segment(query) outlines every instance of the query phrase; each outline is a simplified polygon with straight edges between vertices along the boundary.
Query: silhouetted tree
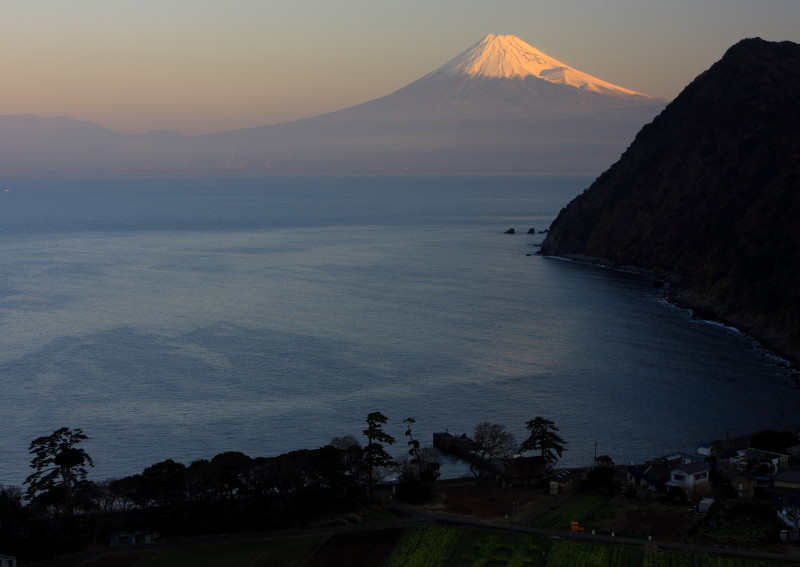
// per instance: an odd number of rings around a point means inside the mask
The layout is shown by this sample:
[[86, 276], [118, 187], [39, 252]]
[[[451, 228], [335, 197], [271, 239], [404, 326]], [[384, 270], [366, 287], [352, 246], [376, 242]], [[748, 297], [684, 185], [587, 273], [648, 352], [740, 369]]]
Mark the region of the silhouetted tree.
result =
[[414, 458], [409, 455], [404, 455], [397, 464], [399, 479], [394, 493], [398, 499], [413, 503], [418, 503], [432, 500], [433, 494], [433, 487], [436, 480], [439, 476], [440, 462], [439, 456], [432, 447], [421, 447], [415, 450]]
[[114, 479], [109, 482], [109, 490], [114, 494], [123, 510], [127, 509], [131, 509], [139, 507], [144, 508], [151, 504], [150, 497], [147, 493], [144, 480], [141, 474], [138, 474], [117, 479]]
[[[502, 458], [509, 457], [517, 450], [517, 442], [513, 435], [503, 425], [490, 423], [486, 421], [478, 424], [475, 428], [473, 439], [477, 444], [477, 453], [481, 460], [487, 463]], [[474, 476], [476, 476], [479, 483], [485, 474], [485, 468], [478, 465], [471, 465], [471, 470]]]
[[595, 458], [595, 466], [589, 471], [585, 486], [612, 496], [616, 494], [620, 488], [619, 483], [616, 478], [617, 471], [614, 465], [613, 459], [607, 455], [600, 455]]
[[553, 421], [538, 416], [533, 419], [526, 422], [526, 427], [529, 432], [529, 437], [521, 444], [519, 452], [538, 451], [548, 464], [549, 467], [555, 465], [565, 449], [566, 441], [558, 434], [559, 428], [555, 425]]
[[383, 431], [382, 427], [388, 422], [388, 418], [379, 412], [373, 412], [367, 415], [366, 421], [368, 426], [363, 432], [369, 442], [364, 449], [364, 460], [367, 476], [368, 487], [370, 496], [372, 495], [375, 481], [376, 469], [389, 467], [394, 464], [394, 460], [384, 449], [383, 444], [391, 445], [395, 443], [394, 437]]
[[407, 454], [397, 463], [399, 475], [399, 479], [395, 493], [399, 499], [414, 503], [432, 500], [434, 484], [439, 475], [440, 462], [435, 452], [429, 448], [421, 448], [420, 443], [413, 435], [412, 426], [415, 422], [414, 418], [410, 417], [402, 421], [408, 426], [405, 434], [409, 439], [408, 443], [409, 447]]
[[421, 479], [423, 475], [423, 470], [419, 456], [420, 442], [413, 437], [412, 426], [415, 422], [415, 418], [410, 417], [403, 420], [403, 423], [407, 424], [407, 429], [405, 434], [409, 439], [408, 443], [409, 447], [408, 453], [410, 457], [410, 464], [418, 466], [419, 476]]
[[24, 480], [28, 487], [25, 493], [25, 498], [50, 510], [72, 512], [81, 504], [81, 493], [87, 491], [92, 485], [87, 479], [87, 466], [94, 466], [93, 460], [86, 451], [76, 446], [88, 438], [81, 429], [70, 429], [65, 427], [57, 430], [50, 435], [40, 437], [31, 442], [28, 452], [34, 456], [30, 465], [35, 471]]
[[184, 502], [186, 495], [186, 465], [167, 459], [146, 468], [141, 474], [144, 492], [152, 503], [159, 506], [172, 506]]
[[210, 465], [212, 474], [212, 482], [216, 489], [216, 495], [229, 500], [244, 491], [247, 487], [247, 478], [252, 459], [243, 453], [235, 451], [228, 451], [217, 455], [210, 461]]
[[334, 437], [330, 444], [342, 453], [344, 460], [345, 467], [351, 477], [359, 481], [363, 481], [366, 487], [364, 455], [364, 451], [358, 439], [351, 435], [346, 435], [341, 437]]
[[0, 541], [6, 546], [8, 541], [13, 539], [24, 530], [20, 528], [21, 521], [26, 511], [22, 502], [22, 490], [18, 487], [0, 485]]

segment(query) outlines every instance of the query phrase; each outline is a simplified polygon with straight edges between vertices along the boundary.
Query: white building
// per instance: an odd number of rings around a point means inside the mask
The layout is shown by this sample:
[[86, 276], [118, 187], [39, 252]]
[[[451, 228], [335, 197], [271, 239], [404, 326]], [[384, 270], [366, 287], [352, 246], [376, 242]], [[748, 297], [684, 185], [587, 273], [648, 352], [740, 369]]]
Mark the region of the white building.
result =
[[710, 487], [709, 470], [708, 464], [701, 462], [692, 462], [681, 466], [670, 471], [670, 480], [665, 484], [669, 487], [674, 487], [682, 489], [688, 495], [699, 492], [703, 493], [708, 491]]

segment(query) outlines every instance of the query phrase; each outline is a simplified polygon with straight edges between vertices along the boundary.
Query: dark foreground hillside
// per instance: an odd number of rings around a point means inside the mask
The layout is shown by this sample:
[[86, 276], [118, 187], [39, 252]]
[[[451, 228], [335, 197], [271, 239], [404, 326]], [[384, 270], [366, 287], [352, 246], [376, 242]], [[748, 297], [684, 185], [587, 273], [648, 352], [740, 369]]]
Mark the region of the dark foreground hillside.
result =
[[772, 43], [756, 38], [743, 40], [729, 49], [722, 59], [692, 82], [654, 121], [643, 128], [623, 156], [559, 214], [542, 246], [542, 254], [595, 261], [612, 266], [639, 268], [670, 278], [675, 299], [737, 326], [800, 361], [800, 45], [789, 42]]

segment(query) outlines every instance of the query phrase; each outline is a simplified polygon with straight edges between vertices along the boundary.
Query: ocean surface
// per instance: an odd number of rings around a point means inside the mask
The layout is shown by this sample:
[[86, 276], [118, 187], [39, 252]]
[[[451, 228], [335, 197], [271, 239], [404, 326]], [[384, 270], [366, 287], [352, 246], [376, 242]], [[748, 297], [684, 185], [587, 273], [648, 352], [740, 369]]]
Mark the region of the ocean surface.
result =
[[[186, 463], [232, 449], [256, 457], [322, 446], [338, 435], [361, 435], [367, 413], [381, 410], [390, 420], [385, 430], [399, 439], [394, 454], [406, 452], [403, 418], [416, 418], [416, 436], [428, 445], [434, 431], [471, 432], [480, 421], [501, 423], [522, 441], [525, 421], [539, 415], [555, 421], [568, 444], [561, 465], [588, 465], [596, 450], [620, 464], [693, 448], [697, 444], [759, 429], [797, 425], [800, 396], [791, 368], [734, 330], [698, 320], [665, 302], [650, 280], [636, 275], [534, 255], [544, 235], [525, 233], [546, 228], [561, 208], [593, 181], [588, 176], [508, 176], [466, 177], [399, 175], [184, 178], [154, 177], [35, 177], [2, 179], [0, 197], [0, 353], [0, 484], [21, 484], [30, 471], [29, 441], [63, 426], [82, 429], [91, 438], [82, 445], [96, 461], [89, 477], [96, 480], [129, 475], [167, 458]], [[459, 474], [461, 467], [445, 460], [445, 475]]]

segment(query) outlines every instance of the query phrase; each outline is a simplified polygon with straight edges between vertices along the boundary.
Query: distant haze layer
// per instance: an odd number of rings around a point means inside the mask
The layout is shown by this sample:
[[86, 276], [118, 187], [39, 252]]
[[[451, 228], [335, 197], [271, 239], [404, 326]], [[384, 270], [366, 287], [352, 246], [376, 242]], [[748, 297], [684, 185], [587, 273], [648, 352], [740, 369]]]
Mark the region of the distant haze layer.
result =
[[0, 117], [0, 167], [6, 170], [143, 171], [195, 172], [200, 171], [257, 171], [261, 172], [326, 171], [567, 172], [598, 172], [617, 159], [638, 130], [662, 110], [665, 102], [574, 69], [514, 36], [490, 34], [442, 66], [390, 95], [335, 112], [287, 123], [191, 137], [165, 131], [130, 137], [87, 122], [31, 116]]

